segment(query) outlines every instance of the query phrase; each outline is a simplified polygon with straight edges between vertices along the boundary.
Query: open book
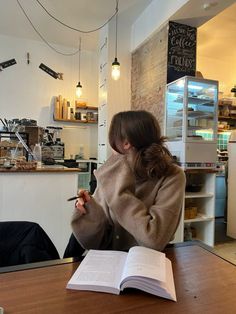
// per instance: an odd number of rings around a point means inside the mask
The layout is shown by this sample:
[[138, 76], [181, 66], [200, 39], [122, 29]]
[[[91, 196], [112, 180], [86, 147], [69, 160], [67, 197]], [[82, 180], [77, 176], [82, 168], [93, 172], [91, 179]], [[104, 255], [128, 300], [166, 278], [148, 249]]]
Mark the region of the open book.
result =
[[165, 254], [145, 247], [135, 246], [130, 249], [128, 253], [120, 251], [96, 250], [89, 250], [87, 254], [67, 284], [67, 289], [86, 290], [118, 294], [126, 288], [134, 288], [142, 290], [151, 294], [176, 301], [176, 296], [171, 261], [166, 258]]

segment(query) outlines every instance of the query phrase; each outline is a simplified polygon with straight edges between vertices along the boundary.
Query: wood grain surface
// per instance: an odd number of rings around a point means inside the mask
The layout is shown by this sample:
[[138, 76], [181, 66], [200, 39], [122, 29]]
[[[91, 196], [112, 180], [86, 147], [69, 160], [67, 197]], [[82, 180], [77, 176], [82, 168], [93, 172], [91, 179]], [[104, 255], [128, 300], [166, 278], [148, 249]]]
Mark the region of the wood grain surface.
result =
[[63, 313], [97, 314], [112, 313], [126, 313], [145, 314], [150, 313], [167, 314], [171, 313], [176, 314], [188, 313], [193, 314], [226, 314], [235, 313], [236, 305], [236, 270], [235, 266], [197, 245], [166, 249], [166, 254], [172, 261], [177, 297], [177, 302], [171, 301], [132, 289], [127, 290], [119, 296], [115, 295], [102, 293], [81, 291], [66, 290], [66, 285], [75, 270], [78, 266], [78, 263], [72, 263], [0, 274], [0, 304], [4, 309], [6, 314], [15, 313], [19, 314], [36, 313], [58, 314]]

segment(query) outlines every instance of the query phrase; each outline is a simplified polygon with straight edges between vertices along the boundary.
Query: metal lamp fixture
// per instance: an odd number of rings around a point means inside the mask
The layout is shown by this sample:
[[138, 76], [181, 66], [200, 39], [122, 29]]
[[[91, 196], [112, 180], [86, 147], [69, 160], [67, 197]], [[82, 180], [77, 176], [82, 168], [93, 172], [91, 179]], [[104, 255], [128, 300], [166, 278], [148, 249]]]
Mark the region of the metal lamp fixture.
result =
[[232, 93], [234, 93], [234, 97], [236, 97], [236, 85], [234, 85], [234, 86], [231, 90]]
[[115, 32], [115, 58], [112, 64], [112, 74], [111, 72], [112, 77], [114, 80], [118, 80], [120, 77], [120, 63], [118, 62], [117, 55], [117, 40], [118, 18], [118, 0], [117, 0], [116, 5], [116, 21]]
[[80, 63], [81, 47], [81, 38], [80, 36], [79, 47], [79, 79], [78, 83], [76, 87], [76, 95], [79, 99], [81, 97], [82, 93], [82, 86], [80, 82]]

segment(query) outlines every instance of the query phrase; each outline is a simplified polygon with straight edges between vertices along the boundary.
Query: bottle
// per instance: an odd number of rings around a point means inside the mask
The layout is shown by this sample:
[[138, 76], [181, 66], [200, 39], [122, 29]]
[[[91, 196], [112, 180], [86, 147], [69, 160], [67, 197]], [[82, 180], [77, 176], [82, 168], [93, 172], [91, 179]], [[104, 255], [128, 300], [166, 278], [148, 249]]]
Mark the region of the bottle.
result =
[[80, 145], [78, 157], [78, 159], [84, 159], [84, 145]]
[[37, 168], [41, 168], [42, 164], [42, 153], [40, 144], [35, 144], [33, 151], [34, 159], [36, 162], [37, 160]]

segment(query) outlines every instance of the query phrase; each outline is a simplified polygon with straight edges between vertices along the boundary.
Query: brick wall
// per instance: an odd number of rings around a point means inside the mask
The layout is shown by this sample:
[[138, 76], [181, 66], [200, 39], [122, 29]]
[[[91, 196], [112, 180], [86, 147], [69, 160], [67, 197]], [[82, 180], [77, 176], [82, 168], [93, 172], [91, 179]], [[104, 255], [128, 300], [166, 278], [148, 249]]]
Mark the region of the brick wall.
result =
[[165, 88], [167, 81], [167, 59], [168, 37], [168, 24], [166, 24], [132, 54], [131, 81], [131, 110], [146, 110], [154, 114], [158, 120], [163, 130], [165, 101]]

